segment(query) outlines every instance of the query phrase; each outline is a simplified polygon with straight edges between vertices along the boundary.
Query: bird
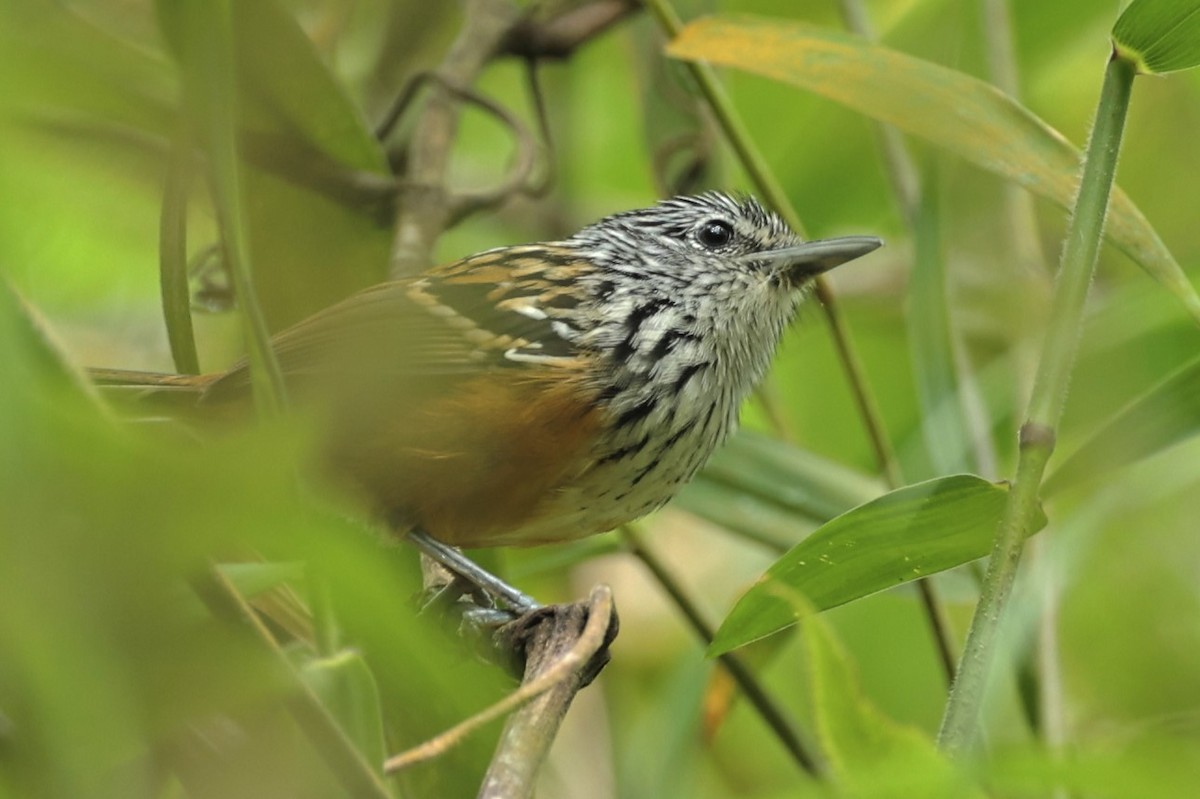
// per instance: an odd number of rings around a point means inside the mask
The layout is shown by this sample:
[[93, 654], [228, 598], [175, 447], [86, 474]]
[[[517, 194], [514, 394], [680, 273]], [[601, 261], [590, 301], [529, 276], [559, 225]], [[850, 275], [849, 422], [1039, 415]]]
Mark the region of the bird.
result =
[[[881, 246], [878, 237], [856, 236], [805, 242], [778, 216], [751, 196], [712, 191], [609, 215], [563, 240], [501, 247], [365, 289], [275, 335], [271, 343], [292, 408], [309, 415], [318, 429], [317, 470], [398, 531], [416, 531], [453, 547], [523, 546], [570, 540], [616, 528], [662, 507], [692, 478], [736, 426], [741, 404], [767, 371], [776, 349], [816, 276]], [[230, 420], [253, 410], [248, 365], [244, 360], [223, 371], [198, 376], [99, 370], [92, 373], [101, 385], [135, 387], [194, 418]]]

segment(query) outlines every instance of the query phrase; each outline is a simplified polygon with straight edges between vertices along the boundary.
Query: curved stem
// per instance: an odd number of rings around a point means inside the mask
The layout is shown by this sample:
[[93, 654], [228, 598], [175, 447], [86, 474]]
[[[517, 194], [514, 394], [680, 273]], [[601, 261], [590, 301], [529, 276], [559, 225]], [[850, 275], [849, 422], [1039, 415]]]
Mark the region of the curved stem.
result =
[[1053, 448], [1079, 338], [1086, 296], [1094, 271], [1135, 72], [1132, 64], [1114, 56], [1108, 64], [1092, 135], [1088, 145], [1081, 184], [1064, 248], [1049, 324], [1033, 388], [1027, 420], [1022, 427], [1017, 472], [996, 538], [981, 594], [964, 647], [958, 677], [950, 693], [939, 735], [939, 747], [953, 755], [972, 746], [978, 729], [984, 695], [995, 655], [1000, 625], [1032, 519], [1036, 512], [1042, 477]]

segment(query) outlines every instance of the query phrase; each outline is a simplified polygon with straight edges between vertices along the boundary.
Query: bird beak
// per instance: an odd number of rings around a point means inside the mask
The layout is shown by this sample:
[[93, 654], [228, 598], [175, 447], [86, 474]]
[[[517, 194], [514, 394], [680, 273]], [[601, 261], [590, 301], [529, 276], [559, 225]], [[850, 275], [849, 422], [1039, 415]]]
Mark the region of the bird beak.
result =
[[745, 255], [742, 260], [783, 264], [789, 277], [796, 282], [816, 276], [842, 264], [865, 255], [882, 246], [882, 240], [872, 236], [849, 236], [837, 238], [805, 242], [795, 246]]

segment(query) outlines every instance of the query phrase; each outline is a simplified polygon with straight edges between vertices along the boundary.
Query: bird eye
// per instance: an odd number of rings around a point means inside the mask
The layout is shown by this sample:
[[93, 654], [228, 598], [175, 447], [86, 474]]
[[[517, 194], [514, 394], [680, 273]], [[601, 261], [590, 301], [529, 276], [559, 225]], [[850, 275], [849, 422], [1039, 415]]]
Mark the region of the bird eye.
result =
[[697, 239], [701, 245], [709, 249], [717, 249], [729, 244], [733, 236], [733, 229], [731, 224], [725, 220], [715, 219], [703, 223], [696, 232]]

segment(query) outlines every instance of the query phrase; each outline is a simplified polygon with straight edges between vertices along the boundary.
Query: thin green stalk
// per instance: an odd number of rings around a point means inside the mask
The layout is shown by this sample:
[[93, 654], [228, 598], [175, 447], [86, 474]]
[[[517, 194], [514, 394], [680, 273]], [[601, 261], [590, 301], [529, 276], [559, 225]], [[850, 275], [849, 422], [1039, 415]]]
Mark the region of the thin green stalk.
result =
[[[900, 132], [892, 126], [877, 122], [873, 125], [882, 154], [887, 176], [899, 208], [911, 229], [917, 225], [921, 193], [921, 186], [914, 160]], [[847, 29], [865, 39], [874, 41], [876, 37], [867, 12], [861, 0], [840, 0], [839, 7], [843, 21]]]
[[[1009, 0], [981, 0], [983, 38], [991, 81], [1004, 92], [1014, 98], [1019, 98], [1019, 83], [1016, 63], [1013, 31], [1009, 9]], [[1015, 183], [1007, 182], [1004, 187], [1004, 203], [1008, 224], [1007, 229], [1012, 241], [1017, 263], [1034, 279], [1043, 280], [1046, 275], [1046, 258], [1041, 246], [1032, 195]]]
[[199, 365], [192, 324], [187, 268], [187, 203], [190, 178], [190, 143], [185, 124], [181, 123], [172, 143], [159, 222], [159, 244], [160, 286], [164, 319], [176, 371], [183, 374], [199, 374]]
[[[1021, 707], [1027, 710], [1026, 720], [1041, 739], [1052, 747], [1062, 746], [1062, 707], [1057, 648], [1057, 588], [1052, 585], [1044, 585], [1041, 592], [1037, 646], [1034, 655], [1037, 665], [1031, 665], [1029, 672], [1037, 687], [1033, 707], [1022, 701]], [[1048, 263], [1040, 240], [1033, 196], [1016, 183], [1006, 182], [1003, 188], [1004, 209], [1013, 260], [1020, 271], [1014, 276], [1026, 292], [1036, 293], [1039, 302], [1050, 290]], [[1010, 0], [980, 0], [983, 42], [991, 82], [1014, 99], [1020, 99], [1020, 85], [1017, 66], [1015, 39], [1010, 12]], [[1033, 365], [1031, 338], [1020, 331], [1012, 343], [1019, 355], [1016, 361], [1018, 396], [1023, 396], [1030, 370], [1020, 368]], [[989, 460], [995, 461], [994, 453], [988, 449]]]
[[1053, 448], [1079, 338], [1087, 292], [1093, 276], [1135, 72], [1133, 64], [1114, 56], [1108, 64], [1092, 135], [1087, 150], [1079, 193], [1063, 250], [1049, 324], [1033, 388], [1028, 417], [1021, 430], [1017, 473], [997, 535], [982, 591], [966, 640], [956, 682], [950, 693], [939, 734], [939, 746], [951, 755], [970, 748], [977, 734], [987, 682], [995, 657], [1000, 625], [1033, 516], [1036, 511], [1042, 476]]
[[[762, 686], [749, 668], [738, 658], [729, 652], [717, 657], [743, 693], [801, 768], [814, 777], [821, 776], [821, 769], [789, 718]], [[629, 549], [647, 568], [675, 603], [700, 639], [708, 646], [712, 643], [715, 632], [711, 625], [704, 619], [697, 606], [656, 556], [646, 548], [636, 533], [628, 526], [623, 526], [620, 532]]]
[[268, 327], [258, 302], [253, 280], [252, 264], [243, 206], [243, 187], [238, 149], [237, 86], [234, 71], [235, 57], [232, 18], [232, 0], [216, 0], [207, 8], [193, 8], [194, 20], [206, 26], [208, 35], [189, 37], [189, 42], [205, 42], [204, 52], [190, 54], [193, 64], [201, 67], [195, 88], [204, 94], [200, 99], [207, 124], [213, 187], [226, 255], [245, 329], [251, 379], [256, 403], [261, 413], [274, 414], [282, 410], [285, 403], [284, 383], [271, 345]]
[[[758, 149], [711, 66], [705, 63], [689, 61], [685, 63], [721, 126], [729, 143], [761, 195], [799, 235], [805, 235], [804, 227], [789, 199]], [[893, 485], [902, 484], [893, 449], [863, 369], [834, 295], [827, 280], [819, 277], [815, 283], [815, 290], [830, 328], [839, 357], [847, 376], [879, 467]], [[668, 36], [675, 37], [683, 27], [682, 21], [667, 0], [647, 0], [647, 4]]]

